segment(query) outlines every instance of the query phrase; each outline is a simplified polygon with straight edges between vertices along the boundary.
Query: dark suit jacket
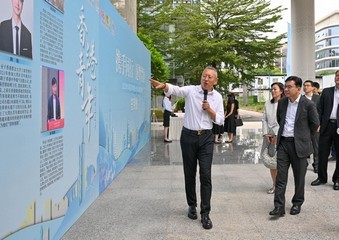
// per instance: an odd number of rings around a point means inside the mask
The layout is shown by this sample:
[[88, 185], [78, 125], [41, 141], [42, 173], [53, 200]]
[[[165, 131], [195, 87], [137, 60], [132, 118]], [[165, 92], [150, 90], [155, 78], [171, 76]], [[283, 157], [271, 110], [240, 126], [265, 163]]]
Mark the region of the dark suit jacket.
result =
[[[0, 50], [12, 53], [14, 53], [13, 44], [12, 19], [10, 19], [2, 22], [1, 21], [0, 28]], [[32, 47], [31, 34], [29, 31], [21, 21], [20, 46], [20, 55], [28, 58], [32, 58]]]
[[[294, 142], [296, 150], [297, 155], [299, 158], [303, 158], [307, 157], [313, 153], [313, 147], [311, 139], [311, 131], [316, 131], [319, 125], [319, 121], [315, 104], [311, 101], [304, 97], [300, 97], [296, 114], [295, 118], [294, 131]], [[279, 148], [279, 143], [281, 138], [281, 134], [283, 133], [289, 98], [285, 97], [278, 102], [277, 113], [277, 120], [279, 124], [279, 128], [277, 140], [277, 145]]]
[[320, 134], [324, 132], [326, 128], [329, 121], [333, 106], [334, 94], [335, 87], [331, 87], [323, 89], [322, 93], [320, 96], [320, 100], [318, 105], [318, 109], [320, 122]]
[[313, 94], [311, 99], [315, 104], [318, 109], [318, 105], [320, 100], [320, 95], [317, 95]]
[[[53, 96], [50, 96], [48, 100], [48, 114], [47, 119], [49, 120], [53, 118]], [[56, 119], [60, 119], [61, 118], [60, 109], [60, 102], [58, 97], [56, 95]]]

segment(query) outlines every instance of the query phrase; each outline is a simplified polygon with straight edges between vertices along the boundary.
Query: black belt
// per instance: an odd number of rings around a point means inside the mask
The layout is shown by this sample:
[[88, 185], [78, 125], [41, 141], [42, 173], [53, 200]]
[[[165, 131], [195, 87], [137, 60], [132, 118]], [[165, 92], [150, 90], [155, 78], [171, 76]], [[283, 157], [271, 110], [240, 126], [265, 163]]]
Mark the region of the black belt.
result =
[[329, 122], [332, 123], [337, 124], [337, 120], [335, 119], [329, 119]]
[[196, 135], [199, 136], [204, 134], [212, 132], [211, 131], [211, 129], [197, 130], [191, 130], [184, 127], [183, 127], [182, 131], [183, 131], [192, 135]]
[[294, 142], [294, 137], [287, 137], [281, 136], [281, 139], [286, 141], [289, 142]]

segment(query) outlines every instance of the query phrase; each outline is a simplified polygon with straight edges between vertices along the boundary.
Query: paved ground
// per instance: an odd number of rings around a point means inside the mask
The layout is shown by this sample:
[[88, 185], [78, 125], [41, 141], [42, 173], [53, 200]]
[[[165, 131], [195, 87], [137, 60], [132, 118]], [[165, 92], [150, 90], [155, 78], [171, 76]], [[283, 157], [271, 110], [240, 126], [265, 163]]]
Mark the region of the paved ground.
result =
[[[212, 210], [210, 216], [214, 226], [211, 230], [203, 230], [200, 221], [187, 218], [187, 208], [185, 199], [181, 152], [178, 140], [168, 144], [163, 143], [162, 129], [161, 124], [154, 124], [152, 128], [152, 139], [144, 148], [127, 166], [106, 190], [90, 207], [64, 236], [63, 240], [95, 240], [99, 239], [156, 240], [225, 239], [229, 240], [258, 239], [299, 239], [339, 239], [339, 191], [334, 191], [330, 179], [328, 184], [314, 187], [309, 184], [317, 177], [310, 165], [306, 177], [306, 185], [305, 202], [299, 215], [293, 216], [288, 213], [291, 206], [291, 199], [294, 191], [292, 174], [290, 170], [286, 199], [286, 216], [279, 219], [273, 219], [267, 213], [273, 209], [273, 196], [265, 192], [271, 185], [269, 170], [259, 161], [258, 156], [261, 140], [261, 122], [251, 120], [261, 118], [249, 112], [244, 113], [244, 126], [238, 128], [236, 141], [232, 144], [216, 144], [212, 171], [213, 181]], [[329, 176], [331, 177], [335, 166], [335, 162], [329, 162]]]

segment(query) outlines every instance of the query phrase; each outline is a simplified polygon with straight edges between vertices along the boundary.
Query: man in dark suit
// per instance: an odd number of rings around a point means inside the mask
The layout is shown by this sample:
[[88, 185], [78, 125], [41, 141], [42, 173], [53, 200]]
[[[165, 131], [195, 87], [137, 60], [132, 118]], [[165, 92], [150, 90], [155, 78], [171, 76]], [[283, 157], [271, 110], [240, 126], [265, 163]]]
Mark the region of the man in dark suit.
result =
[[[319, 139], [319, 132], [316, 131], [311, 133], [313, 149], [313, 163], [312, 165], [315, 173], [318, 173], [318, 165], [319, 161], [318, 159]], [[317, 95], [313, 93], [313, 89], [314, 89], [313, 85], [313, 81], [309, 80], [305, 80], [307, 81], [304, 81], [303, 86], [304, 96], [315, 103], [316, 108], [318, 104], [320, 99], [320, 95]]]
[[277, 173], [275, 191], [274, 204], [275, 208], [268, 214], [280, 217], [285, 214], [285, 195], [287, 183], [289, 166], [291, 165], [293, 171], [295, 187], [295, 193], [292, 199], [292, 203], [293, 205], [290, 211], [290, 215], [295, 215], [300, 213], [301, 207], [304, 201], [304, 195], [305, 177], [307, 166], [307, 157], [312, 154], [313, 150], [311, 138], [311, 131], [316, 131], [319, 127], [319, 121], [315, 104], [304, 97], [301, 97], [300, 93], [302, 85], [302, 79], [296, 76], [291, 76], [286, 79], [284, 92], [287, 97], [282, 99], [278, 102], [277, 113], [277, 120], [279, 124], [279, 129], [277, 139]]
[[[319, 150], [319, 165], [318, 178], [311, 183], [312, 186], [316, 186], [327, 183], [328, 174], [327, 174], [328, 158], [332, 144], [333, 143], [336, 153], [339, 153], [339, 126], [338, 122], [339, 118], [339, 111], [337, 111], [339, 102], [339, 70], [337, 70], [335, 74], [335, 87], [325, 88], [322, 92], [319, 103], [318, 108], [320, 123]], [[338, 158], [336, 158], [336, 168], [332, 177], [333, 185], [333, 190], [339, 190], [339, 165]]]
[[32, 47], [31, 34], [24, 24], [22, 23], [21, 16], [23, 5], [24, 0], [12, 0], [12, 18], [8, 20], [1, 22], [0, 27], [0, 50], [23, 56], [28, 58], [32, 58]]
[[56, 78], [53, 77], [52, 82], [52, 95], [49, 97], [48, 102], [48, 117], [47, 115], [48, 121], [53, 120], [59, 119], [61, 118], [60, 109], [60, 103], [59, 99], [57, 95], [57, 83]]

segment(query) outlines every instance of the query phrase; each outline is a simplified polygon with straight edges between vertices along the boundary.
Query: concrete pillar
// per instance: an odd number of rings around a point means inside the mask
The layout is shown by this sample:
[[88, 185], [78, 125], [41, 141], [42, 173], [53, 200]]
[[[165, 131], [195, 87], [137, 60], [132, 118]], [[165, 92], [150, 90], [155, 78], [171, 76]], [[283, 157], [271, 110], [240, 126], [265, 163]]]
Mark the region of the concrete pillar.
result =
[[291, 64], [291, 74], [302, 78], [303, 81], [308, 79], [315, 80], [315, 15], [314, 0], [291, 0], [291, 33], [292, 47], [291, 51], [292, 55]]

